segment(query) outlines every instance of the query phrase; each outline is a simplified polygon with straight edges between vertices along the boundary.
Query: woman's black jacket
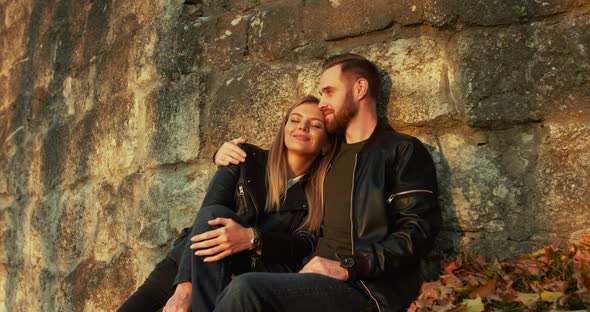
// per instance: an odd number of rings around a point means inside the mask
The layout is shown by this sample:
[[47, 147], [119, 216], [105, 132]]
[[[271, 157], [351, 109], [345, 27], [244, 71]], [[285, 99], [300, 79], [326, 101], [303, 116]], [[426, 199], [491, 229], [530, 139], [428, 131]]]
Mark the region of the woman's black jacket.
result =
[[[313, 252], [316, 242], [316, 236], [308, 231], [299, 229], [306, 219], [308, 211], [308, 206], [304, 190], [306, 181], [305, 177], [288, 189], [286, 200], [282, 204], [278, 211], [267, 211], [265, 207], [267, 190], [266, 175], [266, 167], [268, 156], [268, 152], [250, 144], [244, 144], [240, 146], [247, 154], [246, 161], [239, 165], [232, 165], [225, 167], [219, 167], [211, 181], [206, 195], [201, 206], [222, 205], [235, 211], [249, 227], [254, 227], [259, 231], [262, 242], [262, 253], [253, 270], [273, 272], [296, 272], [301, 268], [303, 260]], [[179, 265], [179, 270], [174, 284], [190, 280], [190, 258], [193, 252], [189, 249], [190, 243], [187, 233], [185, 238], [177, 240], [171, 253]], [[189, 259], [180, 261], [180, 257]]]

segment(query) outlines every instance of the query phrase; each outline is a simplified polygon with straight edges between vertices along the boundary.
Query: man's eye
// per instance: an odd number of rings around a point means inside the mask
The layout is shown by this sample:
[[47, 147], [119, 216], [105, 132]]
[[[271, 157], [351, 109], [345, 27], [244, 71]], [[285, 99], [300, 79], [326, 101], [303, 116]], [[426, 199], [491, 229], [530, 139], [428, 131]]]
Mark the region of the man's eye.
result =
[[290, 122], [293, 122], [296, 123], [300, 121], [297, 119], [290, 119]]

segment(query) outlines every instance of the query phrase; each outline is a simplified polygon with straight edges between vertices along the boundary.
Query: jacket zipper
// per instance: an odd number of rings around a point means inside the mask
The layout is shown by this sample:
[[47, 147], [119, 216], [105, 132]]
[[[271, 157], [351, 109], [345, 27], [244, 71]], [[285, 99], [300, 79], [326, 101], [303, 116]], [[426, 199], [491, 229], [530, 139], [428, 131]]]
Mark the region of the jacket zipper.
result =
[[[354, 227], [353, 218], [354, 196], [355, 176], [358, 156], [358, 152], [355, 155], [355, 160], [353, 170], [352, 180], [351, 195], [350, 217], [351, 225], [351, 240], [352, 254], [354, 257]], [[379, 312], [381, 312], [381, 310], [380, 306], [378, 302], [366, 285], [365, 285], [363, 281], [359, 279], [359, 281], [368, 293], [369, 295], [375, 303], [377, 307]]]
[[[248, 209], [247, 200], [246, 198], [244, 189], [243, 184], [240, 184], [238, 187], [238, 191], [240, 196], [244, 202], [244, 207], [247, 211]], [[257, 259], [256, 258], [255, 256], [250, 256], [250, 261], [251, 269], [254, 271], [256, 264]], [[256, 216], [254, 221], [256, 225], [257, 224], [258, 216], [256, 212]], [[253, 203], [255, 202], [253, 201], [252, 201]]]
[[391, 204], [391, 203], [395, 197], [403, 195], [412, 193], [421, 192], [427, 193], [434, 194], [433, 192], [429, 190], [418, 189], [416, 190], [411, 190], [397, 193], [393, 194], [390, 195], [387, 201], [387, 204]]

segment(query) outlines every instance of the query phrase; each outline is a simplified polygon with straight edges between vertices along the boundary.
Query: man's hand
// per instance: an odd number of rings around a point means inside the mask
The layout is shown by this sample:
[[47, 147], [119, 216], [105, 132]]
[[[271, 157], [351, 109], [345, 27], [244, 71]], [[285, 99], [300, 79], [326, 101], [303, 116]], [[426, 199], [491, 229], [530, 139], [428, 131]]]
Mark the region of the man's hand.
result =
[[309, 261], [300, 271], [299, 273], [315, 273], [324, 275], [338, 280], [345, 281], [349, 278], [348, 274], [348, 270], [340, 266], [340, 261], [331, 260], [324, 258], [316, 256]]
[[202, 261], [207, 262], [212, 262], [220, 260], [230, 255], [246, 250], [250, 248], [253, 235], [253, 230], [242, 226], [233, 220], [228, 218], [218, 218], [208, 221], [208, 225], [222, 225], [222, 227], [192, 237], [191, 240], [194, 244], [190, 246], [191, 249], [196, 250], [195, 255], [200, 256], [209, 256]]
[[192, 290], [192, 282], [182, 282], [177, 285], [175, 292], [171, 298], [167, 302], [165, 306], [162, 311], [165, 312], [187, 312], [191, 310]]
[[246, 153], [237, 145], [239, 144], [246, 143], [246, 139], [238, 138], [224, 143], [215, 154], [214, 162], [217, 167], [222, 166], [227, 166], [231, 163], [237, 165], [240, 163], [245, 161]]

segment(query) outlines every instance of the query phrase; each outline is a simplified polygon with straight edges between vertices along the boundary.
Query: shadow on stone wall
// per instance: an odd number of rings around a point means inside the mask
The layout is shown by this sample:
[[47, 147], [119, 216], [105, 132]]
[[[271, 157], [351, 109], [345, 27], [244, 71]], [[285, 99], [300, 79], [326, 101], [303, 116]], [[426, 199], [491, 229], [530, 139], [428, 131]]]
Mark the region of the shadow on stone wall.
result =
[[[422, 260], [422, 278], [428, 281], [437, 279], [441, 271], [441, 263], [446, 260], [454, 258], [459, 254], [461, 242], [465, 235], [457, 217], [457, 212], [452, 199], [451, 189], [452, 185], [452, 174], [449, 164], [442, 151], [442, 147], [438, 141], [438, 146], [434, 146], [429, 144], [424, 144], [431, 154], [437, 168], [438, 194], [439, 205], [442, 215], [442, 222], [440, 232], [436, 237], [433, 249], [427, 257]], [[377, 101], [377, 111], [380, 122], [391, 123], [387, 118], [388, 106], [391, 101], [393, 81], [392, 75], [380, 67], [380, 72], [382, 83], [382, 88]]]
[[[22, 62], [17, 92], [18, 96], [15, 100], [11, 123], [12, 127], [10, 133], [23, 126], [23, 131], [18, 132], [12, 137], [16, 147], [16, 151], [10, 159], [10, 180], [16, 199], [12, 206], [8, 208], [9, 226], [8, 232], [5, 238], [6, 253], [9, 266], [7, 285], [16, 285], [19, 271], [23, 269], [23, 251], [24, 223], [25, 207], [30, 205], [30, 190], [27, 171], [31, 166], [31, 157], [27, 143], [27, 132], [30, 126], [29, 122], [31, 117], [29, 116], [33, 93], [33, 83], [34, 79], [33, 60], [35, 52], [39, 39], [39, 21], [45, 6], [42, 1], [34, 1], [28, 21], [26, 50], [24, 62]], [[7, 307], [15, 307], [16, 287], [6, 287], [4, 296]]]

